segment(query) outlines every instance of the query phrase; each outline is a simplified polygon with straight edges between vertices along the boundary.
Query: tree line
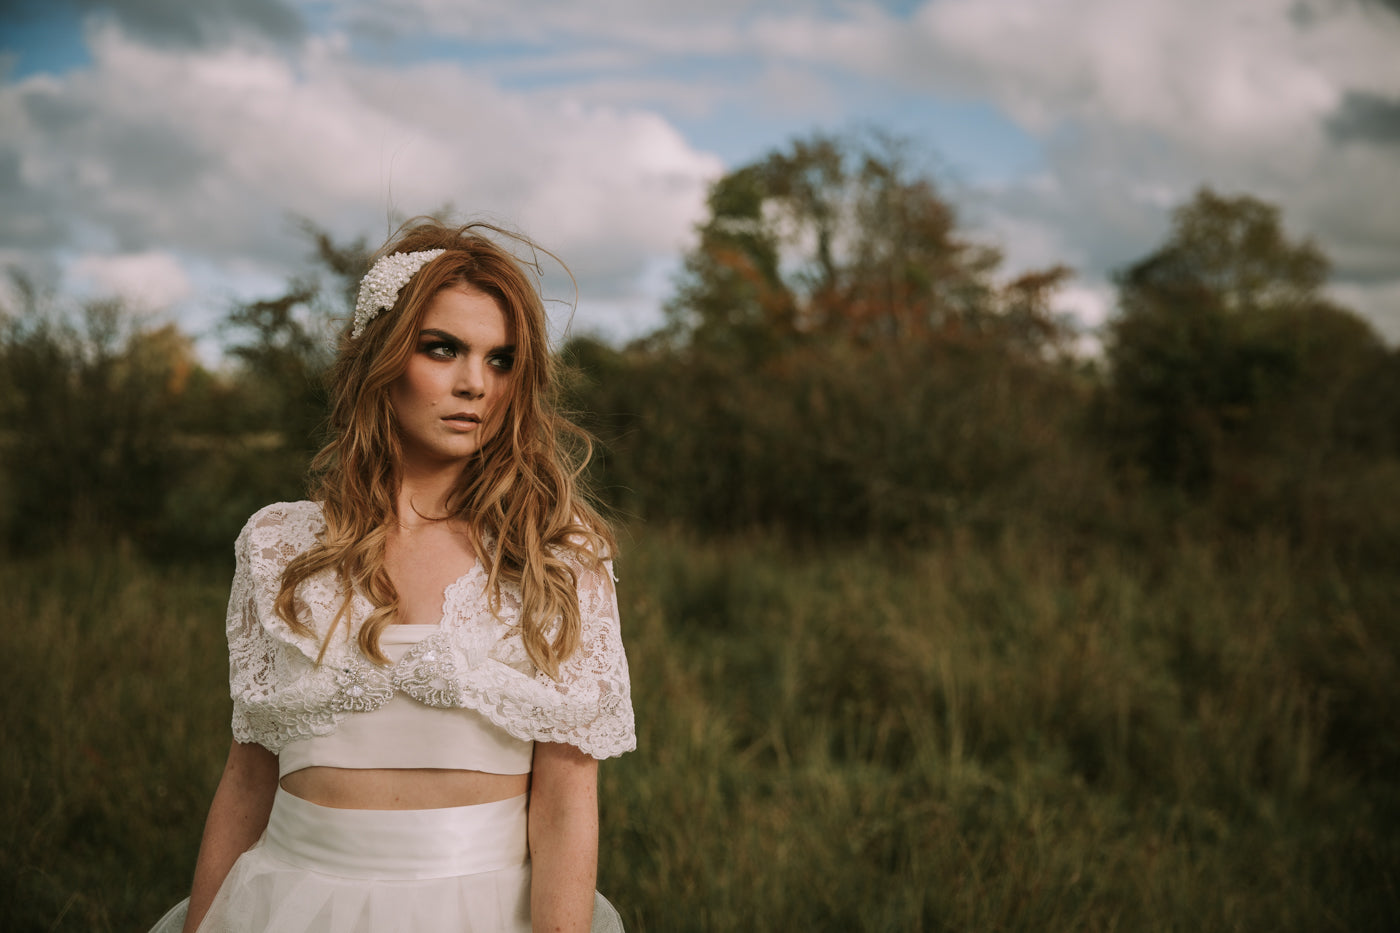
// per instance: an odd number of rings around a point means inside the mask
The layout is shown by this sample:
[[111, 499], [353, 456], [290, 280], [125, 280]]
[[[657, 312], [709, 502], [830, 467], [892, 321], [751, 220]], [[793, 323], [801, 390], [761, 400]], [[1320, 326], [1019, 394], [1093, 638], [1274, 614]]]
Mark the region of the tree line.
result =
[[[805, 545], [877, 539], [918, 544], [948, 533], [1000, 534], [1035, 525], [1073, 542], [1087, 534], [1147, 542], [1183, 527], [1218, 534], [1282, 533], [1303, 548], [1368, 561], [1393, 552], [1400, 534], [1400, 506], [1389, 492], [1400, 478], [1400, 357], [1365, 320], [1325, 297], [1329, 262], [1313, 243], [1288, 237], [1277, 208], [1250, 196], [1202, 191], [1177, 209], [1164, 243], [1117, 273], [1117, 310], [1086, 354], [1078, 326], [1052, 311], [1055, 292], [1073, 273], [1062, 266], [1006, 277], [998, 253], [960, 230], [953, 206], [897, 142], [817, 136], [794, 141], [716, 181], [659, 329], [622, 346], [583, 336], [567, 342], [561, 399], [600, 439], [589, 477], [604, 501], [624, 518], [681, 525], [708, 535], [768, 531]], [[323, 414], [323, 378], [336, 321], [345, 319], [368, 254], [365, 242], [340, 243], [310, 227], [315, 259], [283, 295], [231, 308], [220, 332], [228, 363], [210, 370], [178, 327], [146, 325], [110, 302], [69, 309], [20, 282], [18, 306], [0, 310], [0, 525], [7, 548], [28, 550], [96, 536], [126, 539], [157, 556], [223, 553], [244, 517], [267, 500], [298, 497]]]

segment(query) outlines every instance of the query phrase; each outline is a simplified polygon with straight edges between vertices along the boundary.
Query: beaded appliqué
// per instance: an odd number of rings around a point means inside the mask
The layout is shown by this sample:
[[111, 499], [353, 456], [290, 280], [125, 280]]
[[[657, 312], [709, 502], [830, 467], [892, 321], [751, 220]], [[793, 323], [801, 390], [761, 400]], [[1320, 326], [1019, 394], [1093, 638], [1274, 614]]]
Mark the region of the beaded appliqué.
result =
[[426, 705], [437, 707], [457, 707], [462, 705], [462, 693], [458, 685], [466, 665], [457, 663], [456, 652], [440, 644], [440, 636], [433, 636], [409, 649], [395, 668], [393, 686]]
[[376, 261], [362, 280], [358, 294], [351, 335], [351, 339], [359, 339], [366, 325], [382, 311], [392, 308], [396, 302], [400, 291], [425, 264], [445, 253], [444, 248], [431, 250], [389, 254]]
[[336, 712], [367, 712], [378, 708], [388, 702], [393, 696], [393, 688], [384, 676], [365, 663], [354, 663], [337, 669], [334, 676], [338, 689], [337, 693], [328, 705]]

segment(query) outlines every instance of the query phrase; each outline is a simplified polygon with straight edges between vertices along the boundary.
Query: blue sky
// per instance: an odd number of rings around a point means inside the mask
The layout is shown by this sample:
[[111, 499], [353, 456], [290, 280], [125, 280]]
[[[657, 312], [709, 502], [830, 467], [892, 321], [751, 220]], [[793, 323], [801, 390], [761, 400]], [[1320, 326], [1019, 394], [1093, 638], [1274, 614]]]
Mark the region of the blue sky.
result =
[[580, 279], [577, 326], [623, 339], [654, 327], [711, 182], [721, 174], [809, 132], [887, 131], [904, 137], [959, 210], [966, 234], [1004, 250], [1006, 274], [1060, 262], [1077, 270], [1059, 304], [1092, 325], [1112, 312], [1111, 272], [1151, 250], [1165, 236], [1170, 211], [1203, 185], [1279, 203], [1291, 232], [1314, 238], [1335, 263], [1333, 294], [1400, 339], [1400, 3], [1395, 0], [936, 0], [888, 2], [597, 0], [593, 2], [448, 0], [20, 0], [0, 13], [0, 262], [68, 294], [114, 294], [203, 332], [237, 299], [267, 295], [305, 266], [307, 248], [295, 218], [306, 217], [342, 236], [382, 237], [392, 217], [451, 206], [510, 220], [563, 255]]
[[46, 4], [27, 0], [10, 6], [0, 30], [4, 51], [13, 56], [10, 79], [20, 78], [39, 72], [63, 72], [89, 64], [91, 59], [81, 33], [81, 17], [78, 10], [64, 3]]

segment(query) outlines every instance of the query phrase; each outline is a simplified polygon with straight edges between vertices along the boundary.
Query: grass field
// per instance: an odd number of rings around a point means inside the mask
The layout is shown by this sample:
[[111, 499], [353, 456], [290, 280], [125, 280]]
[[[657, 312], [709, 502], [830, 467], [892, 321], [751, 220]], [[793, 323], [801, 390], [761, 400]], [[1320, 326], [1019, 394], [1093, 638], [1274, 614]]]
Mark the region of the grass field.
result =
[[[800, 553], [765, 539], [707, 543], [654, 527], [633, 532], [618, 568], [641, 747], [603, 767], [600, 887], [620, 908], [629, 930], [1355, 931], [1392, 929], [1400, 912], [1400, 737], [1393, 722], [1400, 709], [1400, 578], [1344, 571], [1266, 537], [1224, 547], [1181, 539], [1140, 557], [1106, 546], [1065, 550], [1053, 536], [1028, 532], [988, 542], [953, 536], [917, 552], [868, 548]], [[7, 695], [0, 711], [0, 927], [8, 931], [142, 931], [186, 891], [205, 810], [229, 742], [222, 618], [231, 566], [155, 567], [117, 549], [85, 548], [7, 563], [0, 571], [0, 664]]]

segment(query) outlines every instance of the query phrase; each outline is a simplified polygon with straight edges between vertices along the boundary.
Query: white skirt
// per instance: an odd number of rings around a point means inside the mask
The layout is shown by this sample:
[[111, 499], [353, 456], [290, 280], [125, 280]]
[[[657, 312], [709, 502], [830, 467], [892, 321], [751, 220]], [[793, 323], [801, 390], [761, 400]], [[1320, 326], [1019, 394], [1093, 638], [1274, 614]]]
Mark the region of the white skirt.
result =
[[[235, 862], [199, 927], [198, 933], [527, 933], [531, 930], [526, 795], [476, 806], [422, 810], [357, 810], [323, 807], [278, 789], [264, 836]], [[615, 909], [600, 895], [595, 896], [594, 933], [621, 933], [623, 927]], [[180, 933], [189, 905], [184, 900], [151, 929], [151, 933]]]

